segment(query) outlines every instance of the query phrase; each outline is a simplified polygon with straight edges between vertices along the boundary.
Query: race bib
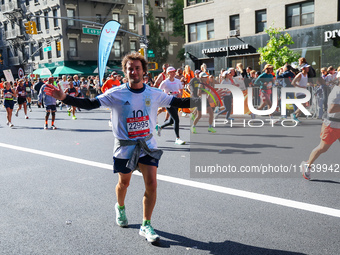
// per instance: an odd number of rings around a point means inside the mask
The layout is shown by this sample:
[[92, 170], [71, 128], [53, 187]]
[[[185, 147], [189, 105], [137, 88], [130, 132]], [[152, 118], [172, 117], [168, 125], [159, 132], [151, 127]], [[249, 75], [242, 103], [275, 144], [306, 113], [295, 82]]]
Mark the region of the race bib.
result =
[[139, 117], [133, 118], [128, 118], [126, 119], [127, 123], [127, 129], [129, 138], [134, 139], [132, 138], [144, 137], [149, 135], [150, 133], [150, 128], [149, 117], [148, 115], [146, 116]]
[[7, 92], [4, 96], [5, 99], [9, 99], [13, 98], [13, 95], [9, 92]]
[[26, 92], [30, 92], [31, 91], [30, 87], [26, 87]]

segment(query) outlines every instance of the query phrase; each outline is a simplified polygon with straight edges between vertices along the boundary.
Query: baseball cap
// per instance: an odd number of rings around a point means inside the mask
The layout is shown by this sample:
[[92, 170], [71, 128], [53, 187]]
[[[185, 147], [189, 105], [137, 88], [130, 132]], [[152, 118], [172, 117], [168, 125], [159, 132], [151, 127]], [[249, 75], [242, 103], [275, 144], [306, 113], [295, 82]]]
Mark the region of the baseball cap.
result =
[[166, 72], [168, 73], [172, 71], [176, 71], [176, 69], [174, 67], [170, 66], [168, 67]]
[[204, 78], [209, 76], [205, 73], [205, 72], [201, 72], [199, 76], [200, 78]]
[[115, 71], [111, 73], [112, 76], [116, 76], [117, 75], [117, 71], [116, 73]]
[[202, 71], [198, 70], [194, 70], [196, 71], [193, 73], [198, 74]]
[[306, 68], [311, 66], [307, 64], [306, 64], [301, 67], [302, 68]]
[[49, 77], [48, 80], [49, 81], [53, 80], [54, 82], [54, 77]]
[[226, 71], [225, 70], [222, 74], [223, 78], [224, 77], [232, 72], [229, 70]]

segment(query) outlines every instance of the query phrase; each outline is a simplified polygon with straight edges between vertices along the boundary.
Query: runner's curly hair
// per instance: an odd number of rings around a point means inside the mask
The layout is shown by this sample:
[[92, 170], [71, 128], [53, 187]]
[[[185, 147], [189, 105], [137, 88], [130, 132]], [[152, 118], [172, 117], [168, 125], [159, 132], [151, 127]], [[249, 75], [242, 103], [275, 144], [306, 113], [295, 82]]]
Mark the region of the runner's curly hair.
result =
[[122, 68], [124, 73], [127, 74], [127, 71], [126, 66], [128, 61], [132, 61], [137, 60], [141, 61], [144, 74], [145, 73], [147, 73], [147, 67], [148, 63], [144, 57], [139, 53], [138, 52], [135, 52], [125, 55], [122, 61]]

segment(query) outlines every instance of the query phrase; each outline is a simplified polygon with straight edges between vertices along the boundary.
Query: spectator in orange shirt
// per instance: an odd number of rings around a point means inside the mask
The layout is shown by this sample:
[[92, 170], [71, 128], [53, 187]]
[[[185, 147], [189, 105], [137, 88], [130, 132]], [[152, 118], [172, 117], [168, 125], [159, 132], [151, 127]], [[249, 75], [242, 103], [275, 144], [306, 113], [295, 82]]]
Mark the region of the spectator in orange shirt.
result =
[[5, 81], [5, 79], [3, 78], [1, 79], [0, 88], [1, 90], [4, 89], [4, 85], [3, 85]]
[[101, 89], [102, 93], [103, 93], [107, 90], [113, 87], [114, 86], [119, 86], [121, 85], [118, 79], [117, 78], [117, 74], [116, 72], [112, 72], [111, 77], [111, 78], [106, 81], [103, 85]]

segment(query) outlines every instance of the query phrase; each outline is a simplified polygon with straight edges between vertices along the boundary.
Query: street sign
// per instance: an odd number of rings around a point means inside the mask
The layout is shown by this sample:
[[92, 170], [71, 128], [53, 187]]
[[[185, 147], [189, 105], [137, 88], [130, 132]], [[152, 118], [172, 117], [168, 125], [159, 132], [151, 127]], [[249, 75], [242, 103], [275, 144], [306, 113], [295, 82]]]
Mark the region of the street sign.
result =
[[42, 51], [47, 52], [52, 50], [51, 46], [49, 46], [42, 49], [44, 50]]
[[101, 29], [92, 28], [84, 27], [83, 28], [83, 34], [98, 35], [100, 35]]
[[18, 76], [21, 80], [24, 76], [24, 70], [20, 67], [18, 70]]
[[149, 54], [153, 54], [154, 53], [153, 50], [147, 50], [148, 55]]
[[155, 54], [153, 53], [148, 53], [147, 56], [151, 58], [154, 58], [155, 56]]

